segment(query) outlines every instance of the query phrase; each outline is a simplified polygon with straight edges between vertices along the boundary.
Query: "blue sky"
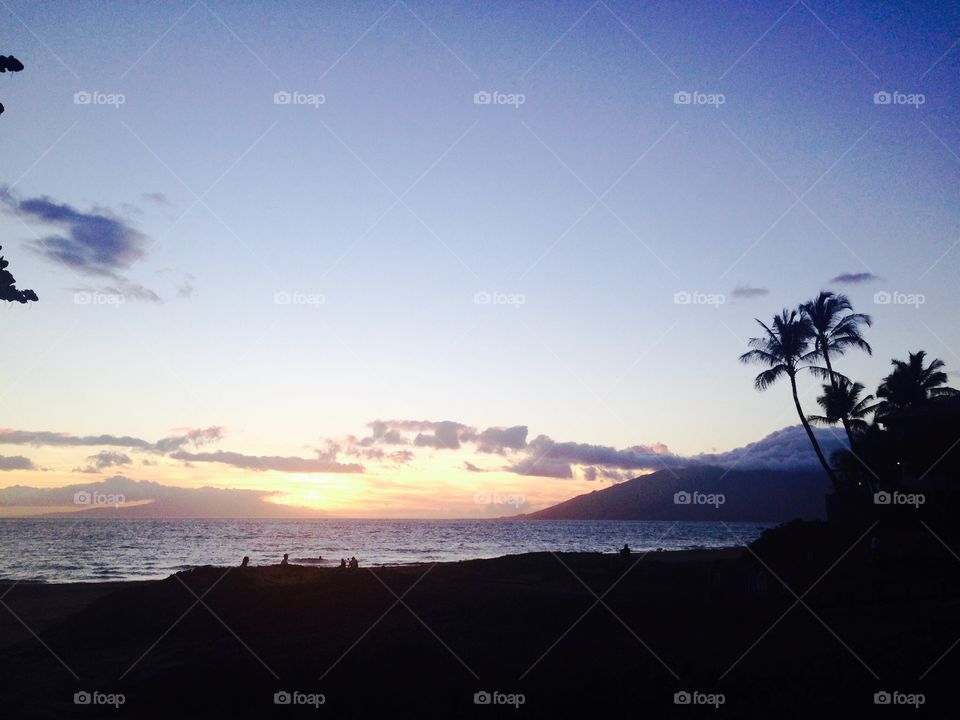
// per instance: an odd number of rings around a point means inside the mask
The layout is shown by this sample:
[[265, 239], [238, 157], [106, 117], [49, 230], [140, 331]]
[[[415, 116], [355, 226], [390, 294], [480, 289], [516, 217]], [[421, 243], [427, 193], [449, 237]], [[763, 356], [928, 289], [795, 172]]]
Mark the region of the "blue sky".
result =
[[[869, 335], [875, 355], [845, 358], [840, 369], [873, 388], [893, 357], [921, 348], [960, 368], [955, 285], [960, 257], [958, 81], [960, 10], [952, 4], [807, 3], [394, 3], [191, 3], [45, 4], [14, 2], [2, 10], [1, 51], [21, 58], [27, 70], [0, 78], [2, 183], [11, 188], [0, 236], [19, 284], [40, 293], [37, 305], [0, 308], [17, 351], [5, 354], [0, 425], [17, 429], [159, 438], [178, 428], [226, 427], [223, 449], [296, 456], [324, 439], [362, 434], [375, 419], [451, 420], [480, 428], [523, 425], [557, 440], [621, 447], [661, 443], [684, 455], [739, 447], [795, 422], [784, 387], [760, 395], [751, 389], [752, 370], [736, 363], [754, 323], [827, 287], [846, 292], [876, 323]], [[9, 210], [9, 204], [41, 198], [84, 214], [111, 217], [141, 257], [94, 276], [37, 253], [38, 241], [70, 231]], [[878, 291], [922, 296], [923, 304], [875, 304]], [[91, 303], [76, 302], [76, 292], [122, 295], [122, 305]], [[522, 103], [475, 104], [478, 91], [522, 96]], [[676, 304], [677, 292], [722, 297], [722, 305]], [[322, 97], [313, 104], [275, 104], [282, 92]], [[456, 482], [457, 466], [439, 464], [429, 473]], [[676, 104], [683, 91], [723, 102]], [[830, 283], [843, 273], [869, 274], [866, 282]], [[803, 389], [811, 412], [817, 387], [810, 378]], [[33, 479], [63, 484], [68, 475], [49, 472]], [[891, 104], [875, 104], [877, 92], [895, 93]], [[182, 480], [187, 470], [176, 464], [165, 477]], [[256, 483], [209, 474], [209, 482]], [[76, 104], [76, 93], [91, 93], [91, 104]]]

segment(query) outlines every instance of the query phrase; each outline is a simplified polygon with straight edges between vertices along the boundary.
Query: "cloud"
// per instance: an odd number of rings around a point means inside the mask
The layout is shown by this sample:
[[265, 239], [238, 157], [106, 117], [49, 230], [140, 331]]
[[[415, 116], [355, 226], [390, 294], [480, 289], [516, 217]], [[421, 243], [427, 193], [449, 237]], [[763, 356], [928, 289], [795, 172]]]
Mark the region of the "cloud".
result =
[[764, 287], [755, 287], [747, 285], [738, 285], [731, 293], [731, 297], [739, 299], [749, 299], [764, 296], [769, 294], [769, 290]]
[[476, 436], [477, 451], [483, 453], [490, 453], [503, 454], [506, 449], [518, 450], [525, 448], [528, 431], [527, 426], [515, 426], [506, 428], [500, 427], [489, 427]]
[[[815, 469], [821, 467], [805, 431], [801, 425], [795, 425], [773, 432], [759, 440], [723, 453], [701, 453], [690, 458], [700, 463], [740, 469], [766, 469], [789, 470]], [[814, 433], [825, 455], [828, 459], [833, 452], [840, 449], [846, 449], [847, 445], [842, 433], [830, 428], [814, 428]]]
[[109, 446], [147, 449], [151, 445], [146, 441], [135, 437], [106, 435], [92, 436], [77, 436], [65, 433], [60, 433], [45, 431], [21, 431], [9, 429], [0, 429], [0, 444], [65, 447], [80, 446]]
[[671, 453], [667, 447], [661, 444], [649, 446], [637, 445], [620, 450], [613, 447], [572, 442], [556, 442], [546, 435], [540, 435], [528, 444], [525, 451], [527, 456], [503, 469], [524, 475], [565, 478], [573, 477], [572, 465], [582, 465], [634, 470], [656, 470], [690, 464], [689, 460]]
[[38, 469], [29, 458], [22, 456], [0, 456], [0, 471], [30, 470], [34, 470]]
[[15, 198], [5, 189], [0, 196], [7, 207], [19, 215], [28, 217], [40, 223], [60, 228], [65, 234], [49, 236], [41, 241], [34, 241], [34, 250], [48, 259], [62, 262], [81, 273], [111, 277], [118, 277], [118, 271], [125, 270], [144, 256], [144, 248], [147, 238], [121, 218], [100, 208], [85, 213], [65, 203], [59, 203], [46, 196], [22, 199]]
[[59, 233], [30, 241], [31, 249], [48, 260], [64, 264], [79, 274], [110, 279], [114, 283], [100, 292], [122, 295], [132, 300], [160, 301], [160, 297], [153, 291], [127, 279], [124, 273], [145, 256], [148, 238], [125, 219], [107, 209], [95, 207], [85, 212], [45, 196], [26, 198], [17, 197], [5, 188], [0, 188], [0, 203], [21, 219], [27, 219], [59, 229]]
[[102, 451], [86, 458], [87, 463], [85, 467], [75, 469], [74, 472], [89, 473], [98, 473], [108, 468], [132, 464], [130, 457], [122, 453], [110, 451]]
[[849, 284], [860, 284], [872, 282], [881, 279], [879, 276], [871, 272], [860, 272], [856, 273], [842, 273], [830, 279], [830, 283]]
[[159, 453], [167, 453], [182, 449], [185, 445], [191, 445], [195, 447], [199, 447], [222, 439], [225, 429], [221, 426], [213, 426], [206, 428], [187, 428], [180, 430], [180, 434], [167, 437], [158, 441], [152, 445], [152, 449]]
[[469, 472], [475, 473], [479, 473], [488, 472], [488, 471], [468, 461], [464, 461], [464, 468]]
[[220, 463], [247, 470], [260, 471], [300, 472], [305, 473], [321, 472], [336, 473], [362, 473], [364, 469], [363, 465], [355, 463], [340, 463], [328, 453], [317, 451], [317, 458], [310, 458], [279, 456], [258, 456], [226, 451], [220, 451], [200, 453], [192, 453], [183, 450], [169, 454], [170, 458], [190, 463], [203, 462]]
[[189, 444], [198, 447], [223, 438], [223, 428], [218, 425], [206, 428], [189, 428], [179, 429], [177, 435], [172, 435], [155, 442], [129, 436], [117, 436], [108, 434], [92, 436], [77, 436], [72, 434], [47, 431], [25, 431], [0, 428], [0, 444], [61, 447], [121, 447], [162, 454], [178, 450]]
[[172, 207], [173, 204], [163, 192], [154, 192], [144, 193], [142, 196], [143, 199], [157, 205], [164, 207]]
[[[292, 516], [315, 517], [324, 514], [317, 511], [269, 502], [278, 492], [207, 487], [193, 488], [165, 485], [149, 481], [137, 481], [118, 475], [98, 482], [77, 484], [54, 488], [41, 488], [14, 486], [0, 489], [0, 508], [25, 508], [36, 509], [35, 514], [61, 512], [66, 508], [76, 508], [84, 515], [98, 515], [153, 518], [187, 518], [288, 517]], [[77, 493], [86, 493], [88, 498], [103, 498], [118, 499], [121, 505], [76, 504]]]
[[438, 449], [459, 449], [461, 445], [460, 438], [460, 432], [469, 428], [461, 424], [450, 421], [442, 421], [434, 423], [424, 423], [424, 428], [432, 431], [428, 433], [418, 433], [414, 439], [414, 445], [422, 447], [432, 447]]

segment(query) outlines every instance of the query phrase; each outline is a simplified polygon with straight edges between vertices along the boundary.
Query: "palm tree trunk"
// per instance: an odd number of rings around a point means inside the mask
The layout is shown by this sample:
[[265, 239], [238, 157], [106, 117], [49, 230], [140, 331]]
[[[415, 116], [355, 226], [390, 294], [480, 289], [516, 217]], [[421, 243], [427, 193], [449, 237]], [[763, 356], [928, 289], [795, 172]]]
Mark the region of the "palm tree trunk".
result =
[[[838, 384], [830, 360], [826, 343], [823, 346], [823, 354], [829, 375], [831, 384], [836, 392], [838, 389]], [[850, 449], [853, 450], [854, 442], [853, 434], [850, 425], [848, 416], [844, 414], [841, 418], [841, 421], [847, 436]]]
[[796, 382], [795, 375], [790, 375], [791, 389], [794, 403], [802, 424], [820, 462], [828, 476], [834, 488], [838, 488], [838, 483], [832, 469], [829, 465], [803, 411], [799, 400]]

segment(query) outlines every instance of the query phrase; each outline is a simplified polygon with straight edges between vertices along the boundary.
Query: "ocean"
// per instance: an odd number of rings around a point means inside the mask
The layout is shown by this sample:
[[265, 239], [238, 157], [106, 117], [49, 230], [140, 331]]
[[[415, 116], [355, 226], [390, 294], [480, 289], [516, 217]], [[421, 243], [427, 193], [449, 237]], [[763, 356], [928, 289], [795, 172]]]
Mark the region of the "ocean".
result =
[[0, 579], [52, 582], [139, 580], [164, 578], [178, 571], [204, 565], [237, 566], [246, 554], [253, 565], [275, 564], [288, 552], [292, 563], [333, 567], [343, 557], [356, 556], [362, 566], [444, 562], [540, 551], [612, 552], [627, 542], [634, 551], [729, 547], [752, 541], [773, 523], [739, 523], [638, 521], [401, 520], [317, 519], [305, 520], [121, 520], [57, 519], [0, 519]]

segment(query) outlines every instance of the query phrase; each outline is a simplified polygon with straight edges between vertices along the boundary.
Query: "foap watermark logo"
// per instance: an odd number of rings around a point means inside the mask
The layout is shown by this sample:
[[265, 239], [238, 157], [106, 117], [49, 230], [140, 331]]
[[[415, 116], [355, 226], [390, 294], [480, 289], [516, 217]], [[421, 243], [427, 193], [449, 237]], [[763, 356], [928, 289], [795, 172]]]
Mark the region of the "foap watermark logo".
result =
[[308, 293], [300, 291], [278, 291], [274, 293], [273, 299], [274, 305], [291, 306], [307, 306], [317, 308], [326, 304], [326, 295], [319, 293]]
[[902, 105], [911, 106], [917, 109], [926, 102], [925, 94], [919, 93], [905, 93], [897, 90], [891, 91], [881, 90], [874, 93], [873, 99], [874, 105]]
[[673, 97], [674, 105], [711, 106], [717, 109], [725, 103], [725, 95], [721, 93], [706, 93], [699, 91], [692, 91], [680, 90], [675, 93]]
[[524, 94], [520, 93], [506, 93], [498, 91], [488, 91], [482, 90], [473, 94], [473, 103], [476, 105], [502, 105], [511, 106], [517, 109], [526, 102], [526, 98]]
[[917, 710], [921, 705], [925, 704], [925, 695], [922, 693], [907, 693], [895, 690], [893, 691], [879, 691], [874, 694], [873, 699], [875, 705], [887, 705], [910, 706]]
[[721, 693], [706, 693], [698, 691], [688, 691], [685, 690], [674, 693], [673, 700], [675, 705], [685, 705], [710, 706], [717, 709], [725, 703], [725, 695]]
[[474, 305], [495, 305], [510, 306], [518, 308], [526, 303], [526, 295], [519, 293], [510, 293], [498, 291], [479, 291], [474, 293], [473, 298]]
[[125, 503], [125, 495], [118, 493], [108, 493], [85, 491], [79, 491], [74, 494], [74, 504], [82, 506], [110, 506], [117, 507]]
[[691, 292], [686, 290], [675, 292], [673, 296], [673, 302], [677, 305], [696, 305], [709, 306], [718, 308], [726, 303], [726, 295], [719, 293], [707, 293], [696, 291]]
[[276, 105], [283, 105], [304, 106], [318, 108], [326, 103], [326, 98], [324, 94], [320, 93], [307, 93], [299, 91], [279, 91], [273, 94], [273, 103]]
[[874, 294], [874, 303], [878, 305], [903, 305], [918, 308], [926, 303], [925, 295], [920, 293], [908, 293], [897, 291], [879, 291]]
[[73, 98], [74, 105], [95, 106], [108, 106], [117, 109], [126, 103], [126, 98], [124, 94], [120, 93], [106, 93], [98, 91], [90, 91], [82, 90], [74, 93]]
[[125, 703], [125, 695], [122, 693], [107, 693], [95, 690], [91, 691], [84, 690], [76, 692], [73, 696], [73, 701], [75, 705], [85, 705], [110, 706], [118, 708]]
[[118, 307], [126, 303], [125, 295], [118, 293], [109, 293], [94, 291], [76, 291], [73, 296], [73, 302], [77, 305], [104, 306], [109, 306]]
[[889, 492], [885, 491], [881, 491], [874, 494], [873, 499], [875, 505], [902, 506], [911, 506], [917, 509], [925, 503], [925, 495], [921, 493], [905, 493], [897, 491]]
[[708, 505], [717, 508], [725, 503], [725, 495], [721, 493], [704, 493], [697, 491], [690, 492], [683, 490], [675, 493], [673, 499], [675, 505]]
[[307, 693], [295, 690], [289, 691], [284, 690], [274, 693], [273, 698], [274, 705], [301, 706], [308, 706], [318, 708], [326, 702], [325, 694], [319, 693]]
[[473, 498], [476, 505], [508, 505], [514, 507], [518, 507], [525, 504], [525, 495], [514, 493], [505, 493], [480, 491], [474, 494]]
[[521, 693], [506, 693], [499, 691], [479, 691], [474, 694], [473, 699], [475, 705], [484, 705], [511, 706], [517, 709], [525, 703], [525, 695]]

